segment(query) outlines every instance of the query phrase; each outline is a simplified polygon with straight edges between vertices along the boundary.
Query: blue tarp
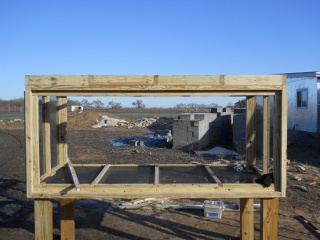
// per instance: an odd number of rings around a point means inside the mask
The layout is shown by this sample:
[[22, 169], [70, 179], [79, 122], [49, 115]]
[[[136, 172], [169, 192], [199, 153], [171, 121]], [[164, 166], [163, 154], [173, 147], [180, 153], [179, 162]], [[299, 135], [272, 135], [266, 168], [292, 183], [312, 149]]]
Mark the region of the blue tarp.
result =
[[156, 136], [149, 136], [145, 137], [135, 136], [119, 140], [112, 143], [112, 146], [118, 146], [129, 145], [129, 142], [133, 140], [134, 141], [138, 141], [142, 143], [143, 141], [143, 144], [138, 145], [141, 147], [166, 147], [167, 145], [167, 139], [166, 141], [167, 136], [163, 135], [158, 135]]

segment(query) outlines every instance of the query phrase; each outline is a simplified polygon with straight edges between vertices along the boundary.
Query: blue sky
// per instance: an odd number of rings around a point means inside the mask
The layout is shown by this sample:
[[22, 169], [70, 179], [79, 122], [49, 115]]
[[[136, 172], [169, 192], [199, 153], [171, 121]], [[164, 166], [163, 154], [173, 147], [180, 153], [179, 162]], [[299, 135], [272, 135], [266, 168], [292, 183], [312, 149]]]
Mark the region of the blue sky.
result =
[[[265, 74], [312, 71], [320, 71], [320, 13], [320, 0], [254, 1], [227, 1], [152, 0], [145, 1], [121, 0], [114, 1], [100, 0], [59, 0], [51, 1], [1, 0], [0, 5], [0, 99], [10, 99], [23, 97], [24, 85], [24, 76], [30, 74], [161, 74], [165, 75], [180, 74], [188, 75], [209, 74], [215, 75], [224, 74]], [[175, 103], [172, 99], [157, 100], [149, 98], [143, 101], [148, 106], [169, 106]], [[185, 99], [188, 102], [216, 102], [222, 105], [238, 99]], [[124, 106], [131, 103], [123, 101]], [[111, 99], [104, 99], [106, 104]]]

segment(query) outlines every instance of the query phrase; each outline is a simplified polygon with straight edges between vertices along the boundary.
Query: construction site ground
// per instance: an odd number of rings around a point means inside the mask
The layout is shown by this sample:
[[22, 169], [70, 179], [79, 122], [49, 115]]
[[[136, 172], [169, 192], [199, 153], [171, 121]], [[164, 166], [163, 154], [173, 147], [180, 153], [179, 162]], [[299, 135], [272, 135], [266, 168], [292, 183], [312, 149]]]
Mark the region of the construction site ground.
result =
[[[203, 210], [181, 210], [152, 207], [132, 209], [122, 209], [118, 207], [120, 202], [129, 202], [131, 199], [83, 199], [75, 201], [75, 217], [76, 239], [239, 239], [240, 231], [240, 216], [239, 211], [224, 211], [221, 219], [210, 218], [204, 217]], [[193, 162], [208, 163], [208, 159], [193, 153], [192, 149], [185, 151], [162, 148], [143, 148], [125, 145], [116, 147], [110, 145], [116, 140], [132, 136], [143, 136], [161, 131], [160, 126], [156, 129], [149, 127], [106, 127], [94, 129], [89, 126], [96, 124], [97, 113], [84, 113], [71, 117], [68, 127], [68, 146], [70, 159], [75, 163], [132, 163], [136, 164], [153, 163], [189, 163]], [[299, 215], [310, 221], [315, 227], [320, 228], [320, 187], [320, 140], [313, 135], [306, 132], [288, 131], [288, 158], [290, 162], [288, 169], [288, 179], [287, 198], [280, 198], [278, 235], [280, 239], [318, 239], [319, 235], [313, 232], [300, 220]], [[0, 126], [0, 239], [34, 239], [34, 210], [33, 199], [26, 199], [26, 182], [24, 124], [18, 121], [1, 121]], [[160, 205], [177, 205], [182, 204], [201, 205], [205, 199], [158, 199], [154, 201]], [[59, 201], [53, 200], [54, 218], [54, 239], [60, 239]], [[255, 238], [259, 240], [260, 222], [260, 212], [256, 211], [254, 215], [255, 221]], [[220, 199], [226, 202], [238, 204], [240, 199]], [[303, 191], [295, 185], [305, 186], [308, 191]], [[255, 199], [255, 203], [259, 203], [259, 199]]]

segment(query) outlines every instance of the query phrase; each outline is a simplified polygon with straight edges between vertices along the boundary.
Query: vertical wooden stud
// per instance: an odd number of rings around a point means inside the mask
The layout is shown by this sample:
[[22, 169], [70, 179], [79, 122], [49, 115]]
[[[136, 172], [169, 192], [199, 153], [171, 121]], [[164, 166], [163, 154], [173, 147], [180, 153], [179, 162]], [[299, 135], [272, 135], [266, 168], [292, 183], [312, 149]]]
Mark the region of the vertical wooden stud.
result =
[[278, 238], [278, 198], [274, 198], [272, 199], [261, 199], [261, 205], [260, 226], [260, 239], [263, 240], [277, 240]]
[[250, 240], [254, 239], [254, 220], [253, 203], [253, 199], [251, 198], [241, 198], [240, 201], [240, 215], [241, 235], [241, 239], [244, 240]]
[[[31, 197], [31, 193], [33, 192], [33, 154], [32, 149], [33, 151], [32, 144], [33, 146], [32, 139], [33, 141], [32, 130], [32, 126], [33, 128], [32, 121], [33, 123], [32, 116], [32, 93], [29, 87], [27, 85], [25, 93], [25, 133], [26, 149], [25, 147], [26, 153], [26, 181], [27, 197]], [[27, 76], [26, 78], [26, 82], [28, 80]]]
[[269, 172], [269, 168], [270, 150], [270, 96], [264, 96], [263, 99], [263, 173], [265, 174]]
[[280, 162], [281, 156], [281, 94], [280, 92], [276, 92], [275, 96], [274, 117], [273, 138], [273, 172], [274, 178], [275, 188], [276, 192], [281, 190], [281, 171], [280, 173], [281, 167], [281, 160]]
[[56, 113], [57, 117], [56, 121], [57, 127], [57, 137], [58, 135], [57, 144], [57, 161], [58, 165], [62, 165], [66, 163], [67, 161], [67, 98], [65, 97], [57, 97], [56, 104]]
[[33, 174], [33, 180], [32, 178], [34, 188], [38, 187], [40, 183], [40, 162], [39, 141], [39, 98], [36, 96], [32, 96], [32, 146], [32, 150], [33, 170], [32, 168]]
[[283, 87], [282, 91], [277, 91], [275, 95], [275, 108], [274, 121], [273, 146], [274, 172], [273, 170], [274, 176], [275, 190], [280, 191], [283, 197], [287, 196], [286, 195], [287, 177], [286, 175], [287, 171], [287, 116], [288, 106], [286, 83], [286, 77], [284, 74], [283, 79]]
[[281, 104], [281, 192], [283, 197], [287, 196], [286, 195], [287, 181], [287, 132], [288, 126], [287, 128], [288, 121], [287, 123], [288, 113], [288, 103], [287, 94], [286, 79], [286, 75], [282, 75], [283, 83], [283, 88], [281, 94], [282, 101]]
[[49, 123], [50, 114], [49, 110], [50, 98], [49, 96], [43, 96], [42, 99], [42, 128], [43, 156], [43, 170], [44, 174], [49, 173], [51, 170], [51, 145], [50, 138], [51, 140], [50, 131], [50, 121]]
[[256, 97], [247, 97], [246, 118], [246, 161], [248, 166], [250, 166], [256, 164], [256, 113]]
[[61, 236], [61, 240], [71, 240], [75, 239], [75, 231], [74, 212], [74, 200], [72, 199], [61, 199], [60, 202], [61, 221], [60, 222], [61, 227], [60, 232]]
[[53, 218], [52, 203], [51, 201], [46, 199], [41, 199], [43, 200], [35, 200], [34, 203], [34, 210], [35, 230], [35, 239], [38, 240], [49, 239], [47, 240], [53, 239]]

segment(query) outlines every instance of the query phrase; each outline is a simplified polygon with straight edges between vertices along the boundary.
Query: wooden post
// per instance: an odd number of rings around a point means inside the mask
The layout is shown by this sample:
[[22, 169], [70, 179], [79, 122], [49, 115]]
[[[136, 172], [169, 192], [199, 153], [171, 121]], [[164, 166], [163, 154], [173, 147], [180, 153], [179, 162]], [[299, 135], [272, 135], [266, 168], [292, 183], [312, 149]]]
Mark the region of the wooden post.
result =
[[45, 174], [50, 172], [51, 170], [51, 151], [50, 138], [51, 140], [50, 131], [50, 121], [49, 123], [50, 114], [49, 110], [50, 98], [49, 96], [43, 96], [42, 99], [42, 133], [43, 139], [42, 137], [43, 147], [43, 173]]
[[74, 213], [74, 200], [72, 199], [61, 199], [60, 202], [60, 209], [61, 219], [60, 224], [61, 228], [60, 230], [61, 240], [71, 240], [75, 239], [75, 232]]
[[247, 97], [246, 118], [246, 160], [247, 166], [250, 166], [256, 164], [256, 113], [256, 97]]
[[67, 161], [67, 98], [65, 97], [57, 97], [56, 104], [57, 118], [56, 120], [58, 137], [57, 144], [57, 161], [58, 165], [62, 165], [66, 163]]
[[263, 240], [277, 240], [278, 238], [278, 198], [273, 198], [271, 199], [261, 199], [261, 205], [260, 226], [260, 239]]
[[240, 201], [240, 215], [241, 235], [241, 239], [244, 240], [250, 240], [254, 239], [254, 218], [253, 203], [253, 199], [251, 198], [241, 198]]
[[38, 240], [49, 239], [47, 240], [53, 239], [53, 219], [52, 202], [49, 200], [45, 199], [43, 200], [35, 200], [34, 203], [34, 210], [35, 230], [35, 239]]
[[265, 174], [269, 172], [269, 168], [270, 150], [270, 96], [264, 96], [263, 99], [263, 174]]

